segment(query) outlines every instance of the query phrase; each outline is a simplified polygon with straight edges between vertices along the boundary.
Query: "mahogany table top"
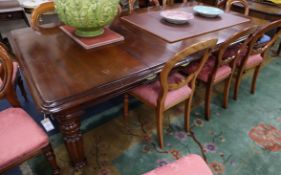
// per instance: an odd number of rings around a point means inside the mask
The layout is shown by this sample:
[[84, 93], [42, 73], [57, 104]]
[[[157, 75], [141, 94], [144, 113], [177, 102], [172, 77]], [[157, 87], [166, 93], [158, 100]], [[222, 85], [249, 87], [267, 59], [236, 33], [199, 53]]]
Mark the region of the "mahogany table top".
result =
[[[73, 109], [81, 108], [124, 93], [130, 89], [144, 82], [159, 71], [163, 66], [167, 60], [180, 50], [196, 42], [212, 38], [219, 38], [218, 44], [223, 42], [234, 33], [248, 26], [255, 25], [251, 22], [248, 22], [194, 37], [177, 42], [169, 43], [129, 24], [121, 23], [118, 17], [110, 28], [123, 35], [126, 39], [122, 42], [90, 50], [85, 50], [58, 28], [48, 29], [39, 29], [37, 32], [30, 28], [15, 30], [9, 35], [9, 39], [20, 65], [22, 71], [36, 104], [40, 111], [44, 111], [50, 113], [58, 113]], [[139, 13], [144, 13], [150, 9], [139, 10]]]
[[[222, 14], [217, 17], [205, 17], [195, 14], [194, 15], [194, 19], [189, 20], [186, 24], [172, 24], [166, 21], [161, 17], [160, 12], [165, 11], [165, 9], [159, 8], [160, 9], [142, 13], [134, 13], [130, 15], [121, 17], [122, 20], [150, 33], [163, 39], [168, 42], [176, 42], [185, 39], [212, 32], [250, 21], [249, 17], [242, 16], [238, 16], [233, 14], [227, 13]], [[190, 13], [194, 13], [192, 7], [181, 7], [169, 8], [166, 10], [174, 10], [174, 9]]]

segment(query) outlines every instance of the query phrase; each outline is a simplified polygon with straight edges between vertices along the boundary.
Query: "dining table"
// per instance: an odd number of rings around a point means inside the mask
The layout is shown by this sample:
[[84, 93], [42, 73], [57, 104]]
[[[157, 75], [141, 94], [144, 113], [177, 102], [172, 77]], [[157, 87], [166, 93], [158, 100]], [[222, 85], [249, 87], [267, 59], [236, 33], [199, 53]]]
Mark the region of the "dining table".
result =
[[[92, 49], [85, 49], [79, 45], [67, 35], [57, 26], [50, 28], [25, 28], [12, 31], [8, 37], [14, 53], [19, 64], [21, 73], [22, 73], [38, 110], [46, 115], [52, 116], [56, 119], [72, 164], [77, 169], [84, 167], [87, 163], [84, 151], [83, 136], [80, 130], [81, 119], [87, 108], [96, 106], [94, 105], [108, 100], [114, 97], [121, 95], [129, 91], [133, 88], [154, 80], [165, 64], [171, 57], [181, 50], [195, 43], [214, 38], [218, 38], [218, 46], [235, 33], [247, 27], [251, 27], [257, 24], [257, 20], [235, 13], [225, 13], [220, 16], [213, 18], [209, 18], [194, 14], [194, 19], [183, 25], [170, 24], [160, 18], [160, 13], [167, 10], [182, 10], [191, 13], [194, 3], [183, 4], [164, 7], [154, 7], [135, 10], [131, 15], [118, 15], [109, 27], [112, 30], [120, 34], [124, 37], [124, 41], [119, 42]], [[176, 65], [185, 65], [197, 56], [191, 56]]]

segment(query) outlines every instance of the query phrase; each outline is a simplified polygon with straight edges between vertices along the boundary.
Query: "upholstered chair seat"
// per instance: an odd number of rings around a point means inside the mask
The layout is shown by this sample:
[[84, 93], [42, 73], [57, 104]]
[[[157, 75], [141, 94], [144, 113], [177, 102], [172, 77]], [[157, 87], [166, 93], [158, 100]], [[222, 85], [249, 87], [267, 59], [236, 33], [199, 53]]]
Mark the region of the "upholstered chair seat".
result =
[[[213, 52], [211, 56], [210, 56], [200, 72], [197, 78], [198, 81], [202, 82], [206, 85], [205, 102], [205, 117], [208, 121], [211, 116], [211, 98], [213, 86], [221, 82], [224, 82], [224, 94], [222, 107], [227, 108], [228, 104], [228, 99], [231, 82], [236, 67], [236, 63], [240, 56], [241, 51], [244, 46], [244, 42], [241, 43], [241, 38], [246, 37], [250, 34], [254, 32], [255, 28], [247, 28], [234, 34], [229, 38], [221, 44], [217, 50]], [[188, 74], [198, 67], [198, 63], [194, 62], [187, 66], [183, 73]]]
[[[185, 102], [184, 119], [185, 117], [184, 123], [186, 132], [191, 132], [190, 121], [190, 114], [193, 94], [196, 86], [195, 82], [198, 75], [204, 64], [209, 56], [211, 51], [217, 43], [217, 39], [212, 39], [210, 40], [204, 41], [197, 43], [185, 48], [177, 53], [166, 62], [159, 75], [158, 80], [151, 83], [147, 85], [143, 85], [132, 90], [124, 96], [124, 121], [128, 122], [128, 103], [129, 101], [128, 94], [133, 96], [155, 110], [156, 123], [157, 127], [157, 133], [159, 145], [161, 149], [164, 148], [163, 130], [164, 112], [170, 108], [181, 102]], [[196, 70], [195, 70], [185, 77], [177, 72], [177, 63], [186, 59], [188, 56], [198, 52], [202, 52], [201, 58], [198, 59], [199, 62]]]
[[[206, 83], [208, 82], [209, 77], [212, 73], [214, 69], [215, 65], [215, 57], [210, 57], [207, 62], [204, 66], [200, 72], [198, 76], [198, 79]], [[226, 65], [222, 65], [222, 66], [218, 68], [215, 74], [215, 78], [214, 81], [215, 83], [219, 82], [228, 77], [231, 73], [232, 68], [230, 66]], [[187, 73], [193, 72], [197, 67], [198, 65], [197, 61], [196, 63], [190, 65], [187, 69]]]
[[189, 155], [184, 157], [174, 162], [160, 167], [149, 172], [144, 174], [145, 175], [213, 175], [213, 174], [206, 163], [205, 162], [199, 155], [191, 154]]
[[0, 169], [5, 169], [5, 167], [8, 167], [32, 156], [43, 148], [49, 144], [48, 137], [45, 133], [32, 119], [27, 113], [20, 108], [10, 108], [0, 112], [0, 141], [1, 139], [0, 146]]
[[[256, 89], [256, 81], [263, 63], [263, 61], [267, 52], [276, 41], [280, 35], [281, 33], [281, 20], [277, 20], [258, 28], [258, 30], [249, 38], [248, 39], [248, 43], [241, 52], [240, 55], [240, 59], [237, 64], [238, 64], [237, 69], [238, 67], [237, 75], [235, 83], [233, 99], [237, 100], [238, 96], [239, 88], [241, 83], [242, 77], [247, 70], [250, 69], [254, 69], [254, 70], [251, 87], [251, 93], [254, 94]], [[265, 35], [265, 33], [267, 33], [271, 31], [276, 31], [276, 33], [271, 37]]]
[[[262, 63], [263, 61], [263, 56], [262, 58], [261, 54], [257, 54], [253, 55], [249, 56], [249, 57], [246, 61], [245, 65], [245, 69], [249, 69], [258, 65]], [[237, 63], [237, 66], [240, 66], [241, 65], [241, 61], [240, 59]]]
[[[52, 168], [52, 175], [59, 175], [60, 171], [58, 166], [54, 155], [53, 150], [49, 142], [47, 134], [43, 130], [25, 111], [20, 108], [9, 108], [0, 112], [0, 174], [4, 173], [10, 169], [35, 156], [42, 152], [47, 158]], [[4, 45], [0, 43], [0, 87], [0, 99], [6, 99], [14, 106], [19, 107], [20, 105], [18, 101], [17, 101], [15, 89], [13, 86], [15, 82], [19, 83], [19, 77], [17, 74], [18, 69], [18, 65], [16, 62], [12, 62], [12, 60]]]
[[[135, 97], [143, 99], [151, 105], [155, 107], [157, 106], [157, 99], [159, 98], [161, 91], [161, 85], [159, 80], [153, 83], [141, 86], [134, 89], [131, 92]], [[164, 108], [167, 109], [173, 106], [186, 99], [190, 96], [192, 91], [190, 87], [186, 85], [178, 89], [169, 91], [165, 100], [164, 104]], [[169, 83], [180, 83], [184, 78], [185, 77], [178, 73], [173, 73], [169, 78]]]

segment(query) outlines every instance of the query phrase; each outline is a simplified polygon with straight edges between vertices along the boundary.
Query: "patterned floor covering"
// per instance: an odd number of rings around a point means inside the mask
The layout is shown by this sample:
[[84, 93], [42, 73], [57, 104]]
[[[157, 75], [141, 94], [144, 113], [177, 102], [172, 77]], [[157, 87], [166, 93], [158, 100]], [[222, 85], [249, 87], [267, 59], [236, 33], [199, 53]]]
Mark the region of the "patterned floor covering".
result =
[[[251, 78], [249, 76], [243, 80], [240, 91], [239, 98], [237, 101], [231, 99], [227, 110], [221, 107], [222, 95], [215, 95], [212, 102], [212, 117], [210, 121], [205, 121], [203, 115], [203, 107], [202, 100], [198, 99], [203, 96], [204, 91], [197, 91], [192, 114], [192, 125], [193, 135], [186, 134], [183, 129], [183, 104], [178, 105], [165, 113], [165, 149], [162, 150], [157, 147], [154, 119], [154, 111], [144, 105], [138, 105], [130, 110], [130, 123], [126, 126], [122, 121], [122, 116], [120, 112], [122, 105], [116, 106], [93, 117], [85, 119], [82, 124], [82, 129], [84, 133], [84, 137], [86, 153], [88, 160], [88, 165], [83, 172], [75, 172], [69, 165], [69, 160], [64, 146], [61, 142], [61, 134], [55, 134], [51, 138], [63, 175], [78, 174], [95, 175], [139, 175], [157, 167], [174, 161], [182, 156], [192, 153], [198, 154], [207, 158], [208, 163], [214, 174], [235, 175], [279, 175], [281, 159], [281, 81], [281, 62], [280, 58], [274, 58], [271, 62], [262, 69], [258, 82], [256, 94], [252, 96], [249, 92], [250, 82]], [[34, 174], [44, 175], [49, 173], [49, 167], [44, 158], [40, 157], [28, 162]], [[93, 129], [94, 122], [93, 121], [95, 117], [112, 118], [113, 119]], [[222, 91], [219, 85], [214, 91], [218, 92]], [[205, 87], [200, 85], [202, 90]]]

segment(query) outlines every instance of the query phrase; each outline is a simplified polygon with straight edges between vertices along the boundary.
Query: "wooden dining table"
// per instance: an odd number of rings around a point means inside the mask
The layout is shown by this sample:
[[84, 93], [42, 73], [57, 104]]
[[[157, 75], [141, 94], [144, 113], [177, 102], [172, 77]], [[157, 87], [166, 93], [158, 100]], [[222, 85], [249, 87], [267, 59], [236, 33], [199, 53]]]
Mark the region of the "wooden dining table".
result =
[[[121, 95], [133, 88], [150, 81], [157, 75], [165, 63], [176, 53], [182, 49], [200, 41], [218, 37], [218, 45], [222, 43], [233, 34], [247, 27], [250, 27], [256, 24], [250, 18], [245, 22], [221, 28], [219, 27], [211, 31], [196, 35], [170, 42], [150, 32], [130, 23], [123, 18], [117, 17], [109, 28], [124, 36], [125, 40], [120, 42], [93, 49], [87, 50], [81, 47], [57, 27], [51, 28], [39, 28], [35, 30], [31, 28], [26, 28], [12, 31], [9, 36], [9, 40], [20, 66], [20, 69], [23, 74], [35, 103], [38, 110], [45, 114], [53, 116], [57, 121], [73, 166], [78, 169], [86, 165], [86, 158], [84, 152], [83, 137], [80, 130], [80, 122], [86, 108], [92, 107], [96, 104], [110, 99], [113, 97]], [[158, 14], [166, 9], [160, 7], [136, 10], [132, 15], [154, 14]], [[166, 8], [170, 9], [185, 8], [190, 8], [190, 3], [184, 6], [180, 5]], [[177, 65], [186, 63], [194, 57], [190, 57]], [[237, 15], [226, 14], [227, 17], [232, 17]], [[203, 17], [195, 16], [194, 20]], [[221, 20], [227, 20], [228, 18], [221, 17]], [[174, 25], [173, 28], [183, 27]], [[213, 19], [203, 19], [208, 21]], [[187, 33], [189, 29], [185, 29]], [[242, 16], [237, 16], [247, 18]]]

